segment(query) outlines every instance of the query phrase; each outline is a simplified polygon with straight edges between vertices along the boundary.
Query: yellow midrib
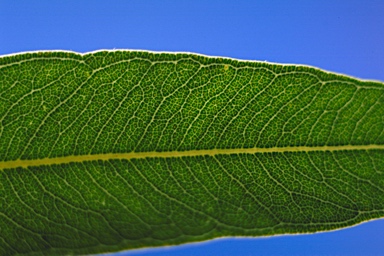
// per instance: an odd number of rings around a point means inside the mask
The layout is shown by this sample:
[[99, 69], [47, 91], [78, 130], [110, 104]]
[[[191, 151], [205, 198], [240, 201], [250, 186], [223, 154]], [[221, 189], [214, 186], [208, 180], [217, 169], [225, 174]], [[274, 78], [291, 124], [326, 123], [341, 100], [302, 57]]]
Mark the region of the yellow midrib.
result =
[[81, 162], [101, 160], [104, 161], [109, 160], [120, 159], [131, 160], [129, 159], [152, 158], [169, 158], [182, 157], [205, 156], [240, 154], [269, 153], [296, 152], [330, 151], [359, 150], [363, 150], [384, 149], [384, 145], [345, 145], [341, 146], [327, 146], [309, 147], [305, 146], [291, 147], [252, 148], [238, 149], [218, 149], [196, 150], [180, 151], [158, 152], [140, 152], [118, 153], [95, 154], [89, 155], [79, 155], [59, 157], [28, 160], [21, 160], [21, 159], [10, 161], [0, 161], [0, 169], [5, 169], [9, 168], [38, 166], [47, 165], [62, 164], [74, 162]]

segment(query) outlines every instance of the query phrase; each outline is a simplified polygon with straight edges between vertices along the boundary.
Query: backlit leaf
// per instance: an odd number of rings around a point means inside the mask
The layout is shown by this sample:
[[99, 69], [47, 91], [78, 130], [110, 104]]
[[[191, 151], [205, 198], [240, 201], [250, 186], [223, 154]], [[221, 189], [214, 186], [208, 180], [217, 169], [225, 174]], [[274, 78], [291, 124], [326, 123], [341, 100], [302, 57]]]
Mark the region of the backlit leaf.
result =
[[103, 51], [83, 55], [67, 52], [39, 52], [0, 57], [0, 255], [27, 254], [86, 254], [199, 241], [222, 236], [261, 236], [290, 233], [304, 233], [336, 229], [384, 216], [384, 86], [382, 82], [363, 81], [305, 66], [275, 64], [208, 57], [192, 54], [152, 53], [141, 51]]

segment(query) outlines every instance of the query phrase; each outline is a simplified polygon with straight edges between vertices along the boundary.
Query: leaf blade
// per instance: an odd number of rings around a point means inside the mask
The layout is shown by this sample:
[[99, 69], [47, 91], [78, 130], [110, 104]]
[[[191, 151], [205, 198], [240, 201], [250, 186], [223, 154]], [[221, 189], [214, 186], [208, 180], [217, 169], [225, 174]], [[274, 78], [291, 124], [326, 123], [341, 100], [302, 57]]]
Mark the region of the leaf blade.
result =
[[[189, 242], [230, 235], [263, 235], [328, 230], [383, 216], [383, 146], [384, 86], [378, 82], [365, 82], [303, 66], [282, 65], [206, 57], [190, 54], [155, 54], [144, 52], [122, 52], [116, 51], [81, 55], [60, 52], [27, 54], [1, 58], [0, 70], [2, 79], [1, 102], [1, 177], [2, 215], [1, 225], [9, 236], [1, 239], [5, 254], [26, 252], [63, 254], [68, 253], [90, 253]], [[15, 238], [21, 235], [25, 242], [17, 243]]]

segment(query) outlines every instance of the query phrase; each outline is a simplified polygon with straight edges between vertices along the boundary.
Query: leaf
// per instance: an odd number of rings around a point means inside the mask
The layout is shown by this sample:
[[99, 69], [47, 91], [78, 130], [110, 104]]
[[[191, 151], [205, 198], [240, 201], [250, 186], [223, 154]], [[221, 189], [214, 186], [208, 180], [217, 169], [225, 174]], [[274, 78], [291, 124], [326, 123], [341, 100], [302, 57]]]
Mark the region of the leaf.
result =
[[341, 228], [384, 215], [384, 84], [379, 82], [363, 81], [305, 66], [276, 64], [209, 57], [192, 54], [152, 53], [141, 51], [101, 51], [83, 55], [67, 52], [42, 52], [18, 54], [0, 57], [0, 254], [85, 254], [199, 241], [222, 236], [264, 236], [277, 234], [314, 232]]

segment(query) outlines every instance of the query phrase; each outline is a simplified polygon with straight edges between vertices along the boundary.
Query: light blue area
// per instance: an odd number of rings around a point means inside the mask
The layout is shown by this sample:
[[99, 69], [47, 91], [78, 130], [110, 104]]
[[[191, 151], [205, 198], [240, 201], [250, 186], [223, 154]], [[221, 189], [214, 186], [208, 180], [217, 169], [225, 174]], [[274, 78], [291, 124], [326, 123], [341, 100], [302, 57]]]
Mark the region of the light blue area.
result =
[[[217, 1], [44, 1], [14, 1], [0, 1], [0, 54], [8, 54], [22, 51], [58, 49], [86, 52], [99, 49], [142, 49], [162, 51], [184, 51], [246, 59], [290, 63], [307, 64], [357, 77], [384, 81], [384, 1], [340, 1], [244, 1], [240, 4]], [[380, 255], [384, 254], [384, 220], [380, 220], [339, 231], [312, 235], [288, 236], [257, 239], [220, 239], [212, 242], [162, 249], [135, 251], [126, 255]]]
[[207, 242], [170, 247], [163, 249], [158, 248], [132, 251], [128, 252], [117, 253], [116, 256], [172, 256], [182, 255], [186, 256], [201, 255], [210, 256], [219, 255], [223, 256], [238, 255], [288, 255], [337, 255], [341, 256], [366, 255], [384, 255], [384, 250], [383, 240], [384, 234], [384, 219], [364, 223], [354, 227], [331, 232], [327, 232], [308, 235], [298, 235], [278, 236], [266, 238], [226, 238], [214, 240]]
[[64, 49], [85, 52], [102, 48], [108, 49], [119, 48], [171, 51], [188, 51], [247, 59], [294, 63], [309, 64], [330, 70], [366, 78], [374, 78], [384, 80], [384, 32], [384, 0], [372, 1], [368, 0], [354, 1], [295, 1], [245, 1], [241, 4], [228, 3], [221, 1], [158, 1], [14, 1], [0, 1], [0, 54], [31, 50], [52, 49]]

